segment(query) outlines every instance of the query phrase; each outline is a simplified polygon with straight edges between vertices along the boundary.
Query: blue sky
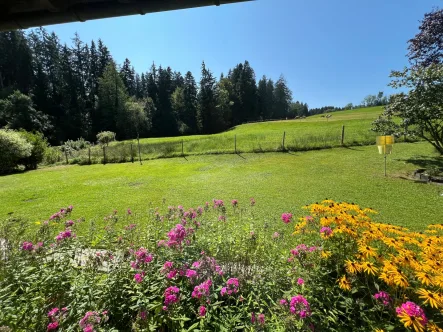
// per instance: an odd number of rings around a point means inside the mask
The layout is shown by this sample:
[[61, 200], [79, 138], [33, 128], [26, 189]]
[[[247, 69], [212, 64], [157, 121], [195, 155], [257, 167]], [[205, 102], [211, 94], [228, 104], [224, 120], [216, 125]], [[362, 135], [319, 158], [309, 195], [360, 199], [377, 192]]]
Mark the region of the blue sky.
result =
[[49, 26], [49, 30], [55, 31], [63, 42], [69, 43], [76, 31], [84, 42], [101, 38], [108, 47], [117, 63], [121, 64], [127, 56], [138, 73], [148, 70], [152, 62], [183, 72], [191, 71], [198, 80], [202, 59], [217, 77], [240, 62], [248, 60], [254, 69], [258, 80], [264, 74], [275, 80], [283, 73], [295, 99], [307, 102], [310, 107], [318, 107], [327, 105], [342, 106], [349, 102], [358, 103], [368, 94], [375, 94], [379, 91], [392, 92], [387, 86], [390, 70], [403, 68], [406, 64], [407, 41], [417, 33], [419, 22], [425, 13], [442, 4], [441, 0], [259, 0], [243, 3], [133, 16], [104, 19], [78, 23]]

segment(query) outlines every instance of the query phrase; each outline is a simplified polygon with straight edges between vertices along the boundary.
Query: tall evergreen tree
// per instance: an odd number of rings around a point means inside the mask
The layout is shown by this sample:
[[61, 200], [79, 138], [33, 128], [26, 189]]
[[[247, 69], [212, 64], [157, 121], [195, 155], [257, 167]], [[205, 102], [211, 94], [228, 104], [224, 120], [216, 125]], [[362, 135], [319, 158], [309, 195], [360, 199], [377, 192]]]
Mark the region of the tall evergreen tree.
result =
[[197, 117], [197, 85], [193, 76], [191, 72], [189, 71], [185, 74], [183, 91], [184, 97], [184, 101], [185, 105], [183, 114], [181, 116], [181, 120], [188, 126], [190, 134], [194, 134], [198, 132]]
[[126, 58], [124, 62], [120, 71], [120, 75], [128, 93], [130, 96], [134, 96], [136, 92], [134, 68], [132, 67], [130, 62], [128, 58]]
[[214, 133], [219, 131], [220, 125], [223, 121], [222, 117], [216, 106], [217, 106], [216, 95], [216, 84], [215, 79], [211, 71], [207, 69], [203, 61], [202, 66], [200, 85], [200, 88], [198, 94], [198, 120], [201, 132], [205, 134]]
[[158, 89], [158, 100], [157, 111], [153, 119], [153, 127], [157, 132], [156, 134], [159, 136], [176, 136], [178, 131], [177, 126], [176, 119], [173, 112], [171, 101], [172, 89], [173, 85], [172, 78], [172, 71], [170, 67], [164, 69], [160, 66], [158, 70], [158, 79], [157, 83]]
[[258, 115], [261, 119], [265, 119], [268, 113], [267, 110], [267, 79], [265, 75], [263, 75], [263, 77], [259, 80], [258, 84], [257, 93], [257, 103], [258, 101], [257, 107], [257, 111]]
[[265, 102], [266, 106], [265, 108], [266, 112], [263, 117], [265, 118], [263, 119], [273, 119], [275, 112], [275, 104], [274, 87], [274, 83], [272, 79], [268, 79], [266, 86], [266, 97]]
[[285, 78], [284, 78], [282, 74], [275, 84], [274, 94], [275, 102], [275, 117], [280, 119], [287, 118], [292, 98], [292, 94], [287, 85]]

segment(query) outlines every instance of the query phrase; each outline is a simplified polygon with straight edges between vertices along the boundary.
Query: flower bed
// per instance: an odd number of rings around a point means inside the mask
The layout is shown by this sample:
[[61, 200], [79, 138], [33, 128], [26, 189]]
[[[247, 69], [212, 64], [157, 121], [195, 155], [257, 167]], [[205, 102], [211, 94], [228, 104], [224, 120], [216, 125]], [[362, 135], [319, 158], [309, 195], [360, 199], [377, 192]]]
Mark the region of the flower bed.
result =
[[423, 233], [411, 232], [401, 227], [372, 222], [371, 216], [375, 211], [361, 208], [354, 204], [338, 203], [328, 200], [307, 206], [307, 215], [297, 220], [289, 211], [275, 218], [256, 215], [254, 210], [255, 200], [251, 199], [245, 207], [235, 199], [228, 204], [219, 199], [200, 207], [186, 210], [182, 206], [151, 210], [146, 214], [138, 214], [129, 209], [122, 214], [115, 211], [101, 221], [70, 220], [73, 207], [60, 210], [43, 223], [36, 232], [30, 232], [19, 220], [9, 219], [2, 224], [0, 232], [3, 254], [0, 263], [0, 331], [297, 331], [443, 331], [443, 267], [443, 225], [431, 225]]

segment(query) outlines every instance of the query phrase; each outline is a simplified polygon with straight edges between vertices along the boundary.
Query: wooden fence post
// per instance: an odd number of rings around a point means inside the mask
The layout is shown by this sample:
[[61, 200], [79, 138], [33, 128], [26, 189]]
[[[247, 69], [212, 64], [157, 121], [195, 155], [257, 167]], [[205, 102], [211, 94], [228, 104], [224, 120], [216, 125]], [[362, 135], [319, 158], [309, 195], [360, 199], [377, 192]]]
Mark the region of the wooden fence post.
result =
[[131, 160], [132, 163], [134, 163], [133, 150], [133, 145], [131, 142], [130, 146]]
[[285, 132], [284, 130], [282, 142], [282, 148], [284, 152], [285, 150]]
[[65, 152], [66, 164], [70, 163], [68, 161], [68, 154], [67, 149], [65, 149]]
[[344, 144], [344, 141], [345, 127], [346, 126], [342, 125], [341, 140], [341, 146], [345, 145]]
[[103, 149], [103, 163], [105, 166], [106, 162], [106, 147], [104, 144]]
[[88, 147], [88, 156], [89, 166], [91, 163], [91, 149], [92, 148]]
[[139, 139], [139, 135], [137, 138], [138, 144], [138, 149], [139, 157], [140, 165], [142, 165], [141, 154]]
[[235, 154], [237, 154], [237, 151], [236, 144], [237, 146], [236, 141], [236, 134], [234, 137], [234, 143], [235, 147], [234, 145], [235, 150]]

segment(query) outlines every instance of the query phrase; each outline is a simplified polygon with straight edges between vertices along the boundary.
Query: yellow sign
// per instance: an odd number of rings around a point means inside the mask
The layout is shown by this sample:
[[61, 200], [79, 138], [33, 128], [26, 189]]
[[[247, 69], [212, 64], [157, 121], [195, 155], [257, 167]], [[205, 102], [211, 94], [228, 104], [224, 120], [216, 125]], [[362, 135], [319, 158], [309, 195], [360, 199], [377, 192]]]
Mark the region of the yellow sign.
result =
[[376, 143], [378, 147], [379, 153], [384, 155], [393, 153], [392, 152], [392, 147], [394, 143], [394, 136], [392, 135], [389, 135], [385, 136], [377, 136], [376, 139]]

